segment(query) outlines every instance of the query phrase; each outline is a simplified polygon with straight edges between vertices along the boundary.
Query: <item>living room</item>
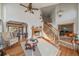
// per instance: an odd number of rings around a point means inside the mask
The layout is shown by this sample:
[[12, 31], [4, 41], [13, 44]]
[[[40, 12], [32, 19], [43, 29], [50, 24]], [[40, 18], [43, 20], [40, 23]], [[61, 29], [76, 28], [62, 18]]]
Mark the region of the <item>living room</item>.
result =
[[[61, 40], [60, 36], [66, 36], [70, 34], [77, 34], [78, 36], [79, 32], [79, 26], [78, 28], [79, 22], [79, 18], [78, 16], [79, 12], [78, 8], [79, 10], [79, 4], [75, 3], [65, 3], [67, 4], [61, 3], [60, 4], [54, 3], [26, 3], [21, 4], [19, 3], [3, 3], [1, 4], [0, 2], [0, 16], [1, 14], [0, 19], [1, 19], [0, 23], [1, 21], [0, 26], [1, 24], [0, 29], [1, 34], [4, 34], [0, 36], [6, 41], [5, 43], [6, 49], [4, 49], [4, 50], [8, 49], [6, 52], [9, 54], [7, 55], [27, 55], [26, 51], [22, 49], [26, 49], [22, 46], [22, 48], [20, 47], [17, 46], [19, 46], [20, 46], [20, 43], [23, 44], [21, 45], [25, 44], [23, 43], [20, 42], [24, 42], [25, 41], [26, 43], [26, 40], [31, 38], [35, 36], [39, 37], [38, 48], [36, 50], [37, 52], [33, 54], [33, 53], [30, 55], [50, 55], [48, 56], [52, 55], [56, 55], [60, 54], [59, 51], [61, 50], [59, 50], [58, 41], [60, 42], [59, 44], [61, 44], [61, 42], [65, 42], [64, 43], [65, 44], [66, 44], [65, 41], [66, 42], [70, 41], [67, 37], [67, 40], [64, 39], [64, 41]], [[72, 43], [70, 44], [70, 42], [68, 43], [70, 46], [67, 48], [71, 49], [70, 48], [72, 49], [73, 47]], [[20, 52], [14, 53], [12, 53], [10, 52], [16, 50], [17, 52], [17, 49], [18, 48], [18, 50]], [[44, 40], [40, 40], [40, 36], [42, 39], [42, 36]], [[42, 50], [46, 48], [46, 47], [48, 47], [48, 49], [46, 50]], [[27, 6], [30, 6], [31, 5], [32, 7], [27, 8]], [[76, 54], [76, 51], [73, 55], [77, 55], [79, 54]], [[7, 39], [11, 40], [10, 41], [9, 43]], [[33, 8], [35, 10], [33, 10], [29, 8]], [[70, 52], [69, 56], [70, 55], [72, 55]], [[64, 34], [65, 29], [66, 31]], [[2, 45], [4, 44], [2, 43], [1, 43]], [[68, 45], [65, 45], [67, 47]], [[9, 46], [9, 49], [7, 47]], [[2, 46], [1, 50], [3, 48]], [[15, 48], [15, 49], [13, 48], [14, 46]], [[61, 52], [63, 52], [62, 49]], [[28, 52], [31, 53], [31, 52], [32, 51]], [[17, 34], [19, 33], [20, 35]], [[78, 39], [77, 41], [79, 42]], [[52, 44], [53, 46], [50, 45]], [[66, 55], [68, 54], [63, 54]], [[53, 28], [51, 27], [53, 26]], [[78, 47], [77, 49], [79, 49]], [[52, 54], [51, 52], [52, 50]], [[52, 31], [51, 29], [52, 28]], [[10, 32], [12, 33], [9, 33]], [[39, 51], [41, 52], [38, 52]]]

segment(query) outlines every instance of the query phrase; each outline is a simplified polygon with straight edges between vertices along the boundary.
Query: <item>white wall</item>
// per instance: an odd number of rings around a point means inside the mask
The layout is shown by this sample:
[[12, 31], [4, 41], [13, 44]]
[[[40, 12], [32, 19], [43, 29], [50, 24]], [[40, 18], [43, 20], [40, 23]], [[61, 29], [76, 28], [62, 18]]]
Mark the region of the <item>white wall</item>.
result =
[[[0, 20], [2, 20], [2, 4], [0, 4]], [[0, 24], [0, 32], [2, 32], [2, 23], [1, 25], [2, 21]]]
[[79, 2], [78, 4], [78, 14], [77, 25], [78, 26], [77, 29], [77, 34], [79, 34]]
[[[0, 5], [0, 20], [1, 18], [1, 3]], [[1, 31], [1, 25], [0, 27], [0, 33]]]
[[[55, 21], [53, 23], [55, 22], [55, 24], [53, 24], [57, 29], [58, 27], [58, 25], [63, 24], [74, 23], [74, 32], [76, 32], [75, 23], [75, 22], [77, 15], [77, 10], [76, 12], [77, 9], [76, 4], [58, 4], [55, 10], [55, 15], [54, 13], [55, 17]], [[62, 16], [60, 18], [58, 15], [58, 11], [61, 9], [63, 11], [62, 14]], [[52, 14], [52, 16], [53, 16], [53, 15]]]
[[2, 9], [1, 11], [2, 7], [0, 3], [0, 20], [1, 18], [2, 14], [1, 16], [2, 12], [1, 14]]
[[23, 7], [18, 4], [13, 3], [9, 4], [11, 3], [6, 3], [8, 4], [4, 4], [4, 9], [3, 7], [4, 11], [4, 22], [6, 22], [10, 20], [15, 21], [24, 22], [28, 24], [28, 36], [31, 36], [31, 32], [32, 33], [30, 29], [32, 28], [30, 27], [34, 25], [35, 26], [40, 26], [41, 24], [40, 15], [40, 11], [34, 11], [34, 15], [28, 12], [26, 13], [27, 12], [23, 12], [27, 9]]

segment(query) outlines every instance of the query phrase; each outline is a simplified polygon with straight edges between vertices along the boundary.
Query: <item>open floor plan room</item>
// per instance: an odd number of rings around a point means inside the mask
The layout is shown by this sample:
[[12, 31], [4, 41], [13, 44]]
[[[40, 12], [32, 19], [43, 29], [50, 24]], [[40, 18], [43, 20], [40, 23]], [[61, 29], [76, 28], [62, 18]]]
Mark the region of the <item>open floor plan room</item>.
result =
[[79, 56], [79, 4], [77, 3], [0, 3], [0, 56]]

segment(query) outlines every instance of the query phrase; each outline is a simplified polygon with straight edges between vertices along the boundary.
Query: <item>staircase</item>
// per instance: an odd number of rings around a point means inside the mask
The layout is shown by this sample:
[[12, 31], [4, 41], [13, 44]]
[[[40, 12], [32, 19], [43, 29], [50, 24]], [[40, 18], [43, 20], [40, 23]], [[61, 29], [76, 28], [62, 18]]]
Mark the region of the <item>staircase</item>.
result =
[[55, 28], [49, 23], [44, 23], [43, 27], [43, 31], [45, 34], [50, 40], [54, 45], [58, 46], [58, 42], [60, 38], [59, 37], [59, 31]]

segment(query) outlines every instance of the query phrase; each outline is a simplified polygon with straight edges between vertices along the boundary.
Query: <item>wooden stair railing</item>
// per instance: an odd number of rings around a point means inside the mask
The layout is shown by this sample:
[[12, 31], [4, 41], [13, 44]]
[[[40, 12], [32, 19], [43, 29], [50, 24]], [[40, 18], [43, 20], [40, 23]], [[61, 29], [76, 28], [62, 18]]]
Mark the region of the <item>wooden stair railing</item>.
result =
[[58, 40], [60, 39], [59, 36], [59, 31], [56, 29], [50, 24], [44, 23], [43, 32], [44, 30], [44, 32], [47, 36], [48, 38], [49, 36], [49, 40], [50, 38], [52, 42], [56, 45], [58, 45]]

